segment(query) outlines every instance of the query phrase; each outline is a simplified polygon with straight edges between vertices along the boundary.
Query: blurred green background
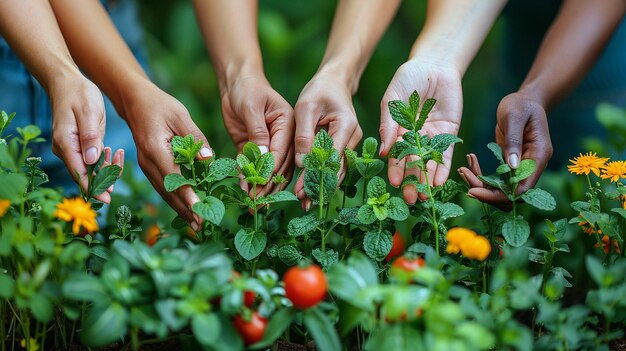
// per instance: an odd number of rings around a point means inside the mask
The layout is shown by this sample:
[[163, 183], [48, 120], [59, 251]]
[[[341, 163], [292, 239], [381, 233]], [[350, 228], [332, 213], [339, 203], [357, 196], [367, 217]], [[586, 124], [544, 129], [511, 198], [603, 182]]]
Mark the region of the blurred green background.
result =
[[[157, 6], [150, 0], [140, 0], [141, 19], [146, 29], [145, 38], [154, 80], [164, 89], [177, 98], [186, 106], [219, 155], [234, 156], [235, 150], [222, 124], [218, 86], [197, 23], [191, 2], [180, 0], [162, 2]], [[265, 0], [259, 2], [259, 38], [263, 53], [266, 76], [274, 88], [294, 105], [301, 90], [316, 71], [323, 55], [334, 13], [336, 0], [299, 1]], [[409, 51], [423, 24], [426, 6], [426, 1], [404, 1], [393, 23], [379, 44], [362, 78], [359, 90], [353, 101], [365, 136], [378, 137], [378, 128], [380, 117], [380, 100], [397, 68], [406, 61]], [[501, 24], [497, 23], [464, 79], [464, 116], [461, 135], [466, 141], [455, 152], [455, 166], [464, 163], [464, 155], [473, 148], [471, 134], [482, 123], [472, 123], [472, 117], [484, 110], [493, 75], [493, 66], [499, 42]], [[493, 129], [494, 123], [484, 127]]]

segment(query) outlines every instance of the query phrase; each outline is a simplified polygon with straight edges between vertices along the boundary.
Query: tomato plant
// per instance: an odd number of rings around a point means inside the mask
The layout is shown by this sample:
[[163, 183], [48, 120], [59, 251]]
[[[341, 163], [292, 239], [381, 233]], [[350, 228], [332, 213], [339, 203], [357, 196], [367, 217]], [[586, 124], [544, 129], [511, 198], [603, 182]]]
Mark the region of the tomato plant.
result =
[[241, 314], [236, 315], [233, 320], [233, 324], [238, 333], [240, 334], [244, 341], [245, 345], [250, 345], [261, 341], [265, 333], [266, 327], [267, 329], [268, 320], [260, 315], [256, 310], [251, 315], [247, 321]]
[[306, 267], [295, 266], [289, 269], [285, 274], [283, 278], [286, 297], [290, 299], [294, 306], [300, 309], [304, 309], [312, 307], [320, 303], [325, 298], [327, 291], [327, 280], [325, 275], [319, 266], [312, 264]]
[[425, 266], [425, 260], [420, 257], [416, 257], [412, 258], [405, 256], [400, 256], [393, 261], [392, 266], [392, 270], [401, 270], [409, 273], [415, 271], [421, 267]]
[[394, 258], [399, 256], [403, 254], [406, 248], [405, 240], [404, 239], [401, 234], [397, 231], [393, 234], [392, 241], [392, 245], [391, 249], [386, 257], [386, 261], [388, 262], [392, 260]]

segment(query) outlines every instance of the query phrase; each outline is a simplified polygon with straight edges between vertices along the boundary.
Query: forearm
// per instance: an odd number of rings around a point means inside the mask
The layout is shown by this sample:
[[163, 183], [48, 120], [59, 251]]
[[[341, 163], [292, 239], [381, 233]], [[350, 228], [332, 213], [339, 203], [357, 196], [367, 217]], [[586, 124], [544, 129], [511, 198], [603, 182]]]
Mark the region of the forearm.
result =
[[0, 1], [0, 31], [15, 52], [28, 69], [44, 88], [49, 95], [56, 82], [61, 78], [76, 76], [80, 76], [80, 72], [72, 59], [49, 4], [48, 1], [26, 0], [18, 1]]
[[328, 71], [340, 79], [344, 80], [354, 94], [357, 89], [360, 78], [378, 42], [394, 16], [400, 4], [400, 0], [340, 0], [338, 4], [325, 53], [318, 71]]
[[433, 61], [452, 65], [463, 75], [479, 49], [490, 30], [497, 17], [506, 3], [506, 0], [429, 0], [425, 24], [411, 51], [410, 59], [419, 58], [426, 58]]
[[76, 62], [87, 74], [109, 97], [118, 111], [124, 118], [128, 118], [125, 112], [125, 105], [134, 93], [141, 91], [141, 86], [149, 82], [148, 78], [130, 50], [121, 37], [99, 1], [95, 0], [50, 0], [51, 4], [64, 37]]
[[261, 52], [258, 41], [257, 22], [258, 4], [256, 0], [194, 0], [194, 4], [201, 31], [214, 66], [222, 90], [233, 79], [243, 72], [248, 72], [254, 74], [263, 74], [263, 68]]
[[547, 111], [572, 90], [586, 74], [600, 55], [623, 17], [626, 10], [626, 3], [622, 0], [607, 0], [599, 2], [583, 0], [566, 0], [541, 45], [536, 58], [525, 80], [519, 91], [537, 100]]

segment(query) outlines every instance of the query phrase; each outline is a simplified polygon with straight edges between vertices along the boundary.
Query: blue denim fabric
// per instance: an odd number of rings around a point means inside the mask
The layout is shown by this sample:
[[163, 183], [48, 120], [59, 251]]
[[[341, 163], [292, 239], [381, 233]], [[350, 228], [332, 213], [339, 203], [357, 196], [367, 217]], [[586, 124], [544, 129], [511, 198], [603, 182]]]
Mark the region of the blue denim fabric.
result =
[[[50, 178], [50, 186], [62, 186], [68, 189], [75, 188], [69, 174], [62, 161], [53, 155], [51, 148], [51, 133], [52, 119], [51, 108], [48, 96], [37, 81], [30, 74], [8, 45], [4, 38], [0, 37], [0, 109], [10, 112], [16, 112], [16, 116], [10, 128], [3, 135], [16, 134], [16, 128], [31, 124], [39, 126], [42, 130], [42, 137], [46, 139], [45, 143], [34, 145], [33, 154], [43, 157], [42, 168], [47, 172]], [[142, 45], [142, 28], [138, 19], [137, 8], [134, 0], [101, 0], [107, 10], [118, 30], [145, 70], [147, 63], [145, 52]], [[119, 116], [109, 99], [105, 97], [105, 106], [107, 119], [106, 126], [105, 145], [114, 149], [125, 148], [125, 159], [132, 162], [137, 159], [135, 146], [130, 132], [125, 122]]]

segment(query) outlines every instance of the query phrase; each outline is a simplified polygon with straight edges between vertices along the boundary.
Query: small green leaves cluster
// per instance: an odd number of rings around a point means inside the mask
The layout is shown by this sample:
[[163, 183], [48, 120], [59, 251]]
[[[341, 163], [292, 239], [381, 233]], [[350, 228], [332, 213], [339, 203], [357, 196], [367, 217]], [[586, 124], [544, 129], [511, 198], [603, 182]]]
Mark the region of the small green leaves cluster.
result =
[[329, 203], [333, 196], [338, 186], [338, 173], [340, 166], [340, 160], [338, 152], [333, 147], [333, 140], [324, 129], [319, 131], [314, 140], [311, 152], [303, 156], [304, 172], [304, 188], [307, 195], [313, 203], [322, 206]]
[[492, 151], [496, 158], [500, 163], [496, 170], [496, 176], [486, 176], [480, 175], [479, 178], [482, 182], [490, 186], [501, 190], [512, 203], [513, 210], [507, 217], [502, 226], [502, 233], [507, 243], [512, 246], [517, 247], [521, 246], [528, 240], [530, 233], [530, 229], [526, 220], [521, 216], [517, 215], [517, 202], [524, 202], [540, 210], [550, 211], [556, 209], [556, 199], [546, 191], [538, 188], [532, 188], [523, 193], [519, 194], [517, 190], [520, 182], [532, 175], [536, 168], [536, 164], [534, 160], [530, 159], [525, 159], [521, 161], [517, 169], [512, 169], [504, 160], [502, 150], [498, 144], [492, 142], [488, 144], [488, 148]]

